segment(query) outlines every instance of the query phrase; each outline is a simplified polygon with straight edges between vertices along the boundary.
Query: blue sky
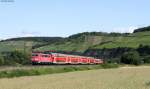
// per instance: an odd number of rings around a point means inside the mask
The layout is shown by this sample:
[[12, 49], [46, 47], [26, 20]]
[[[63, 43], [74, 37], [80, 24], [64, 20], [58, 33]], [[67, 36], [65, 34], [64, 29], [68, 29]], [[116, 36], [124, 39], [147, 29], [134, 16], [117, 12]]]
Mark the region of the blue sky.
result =
[[93, 31], [114, 32], [130, 32], [134, 29], [136, 28], [150, 25], [149, 23], [150, 19], [150, 10], [149, 12], [150, 7], [149, 2], [150, 4], [150, 0], [13, 0], [16, 2], [0, 2], [0, 39], [11, 38], [9, 37], [31, 36], [60, 36], [65, 37], [76, 33], [88, 31]]

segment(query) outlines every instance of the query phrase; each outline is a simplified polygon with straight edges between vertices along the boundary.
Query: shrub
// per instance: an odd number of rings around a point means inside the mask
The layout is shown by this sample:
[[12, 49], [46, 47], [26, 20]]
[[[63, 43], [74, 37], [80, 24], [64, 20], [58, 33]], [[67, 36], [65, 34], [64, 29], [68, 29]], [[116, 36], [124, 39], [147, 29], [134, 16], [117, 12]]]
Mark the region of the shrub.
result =
[[0, 65], [3, 65], [5, 62], [3, 57], [0, 53]]
[[129, 51], [131, 52], [127, 52], [123, 54], [121, 58], [121, 62], [127, 64], [132, 64], [137, 65], [141, 64], [142, 60], [141, 60], [138, 52], [136, 51]]
[[150, 86], [150, 81], [147, 81], [149, 82], [145, 82], [147, 83], [144, 85], [149, 86]]
[[18, 51], [14, 51], [12, 52], [11, 52], [6, 55], [5, 56], [6, 63], [4, 64], [9, 65], [19, 65], [17, 64], [21, 65], [19, 64], [25, 65], [26, 64], [30, 64], [30, 55], [29, 54]]
[[108, 60], [106, 60], [106, 63], [118, 63], [119, 65], [120, 62], [120, 58], [111, 58]]
[[145, 63], [150, 63], [150, 56], [147, 56], [143, 57], [144, 64]]

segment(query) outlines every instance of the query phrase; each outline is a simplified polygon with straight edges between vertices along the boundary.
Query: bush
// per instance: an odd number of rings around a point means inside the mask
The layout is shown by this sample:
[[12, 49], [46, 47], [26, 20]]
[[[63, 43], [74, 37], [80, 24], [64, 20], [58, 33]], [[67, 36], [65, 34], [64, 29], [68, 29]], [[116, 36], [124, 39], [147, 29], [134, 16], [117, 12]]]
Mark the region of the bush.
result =
[[4, 64], [9, 65], [21, 65], [19, 64], [23, 65], [30, 64], [30, 58], [31, 58], [29, 54], [18, 51], [14, 51], [12, 52], [11, 52], [6, 55], [5, 56], [6, 63]]
[[147, 56], [143, 57], [143, 62], [146, 63], [150, 63], [150, 56]]
[[4, 65], [5, 62], [3, 57], [4, 56], [0, 55], [0, 65]]
[[121, 62], [127, 64], [132, 64], [137, 65], [141, 64], [142, 60], [141, 60], [138, 52], [136, 51], [129, 51], [131, 52], [127, 52], [123, 54], [121, 58]]
[[106, 60], [106, 63], [116, 63], [120, 64], [120, 58], [111, 58], [108, 60]]

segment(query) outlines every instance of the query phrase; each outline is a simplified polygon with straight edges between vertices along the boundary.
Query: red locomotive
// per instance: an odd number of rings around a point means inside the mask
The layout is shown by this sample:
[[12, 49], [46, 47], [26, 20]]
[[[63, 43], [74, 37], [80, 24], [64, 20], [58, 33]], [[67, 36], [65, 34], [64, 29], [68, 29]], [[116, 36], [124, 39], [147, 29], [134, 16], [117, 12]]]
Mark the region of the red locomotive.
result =
[[32, 64], [102, 64], [103, 62], [103, 60], [101, 59], [96, 59], [92, 57], [88, 57], [82, 56], [71, 55], [56, 53], [51, 52], [47, 53], [37, 52], [39, 53], [34, 52], [33, 54], [32, 52]]

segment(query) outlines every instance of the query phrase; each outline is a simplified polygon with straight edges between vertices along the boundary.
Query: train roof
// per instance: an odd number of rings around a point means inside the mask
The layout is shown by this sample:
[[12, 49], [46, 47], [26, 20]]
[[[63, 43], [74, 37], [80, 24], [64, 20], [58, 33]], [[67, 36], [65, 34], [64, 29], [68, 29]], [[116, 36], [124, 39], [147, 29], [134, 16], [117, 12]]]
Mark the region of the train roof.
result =
[[41, 51], [39, 52], [31, 52], [33, 53], [44, 54], [48, 54], [46, 55], [51, 54], [57, 56], [66, 56], [73, 57], [77, 57], [90, 58], [95, 58], [93, 57], [81, 56], [75, 55], [65, 54], [52, 52], [47, 52]]
[[82, 57], [91, 58], [95, 58], [93, 57], [82, 56], [74, 55], [67, 54], [57, 53], [53, 53], [53, 52], [50, 54], [57, 56], [64, 56], [77, 57]]

